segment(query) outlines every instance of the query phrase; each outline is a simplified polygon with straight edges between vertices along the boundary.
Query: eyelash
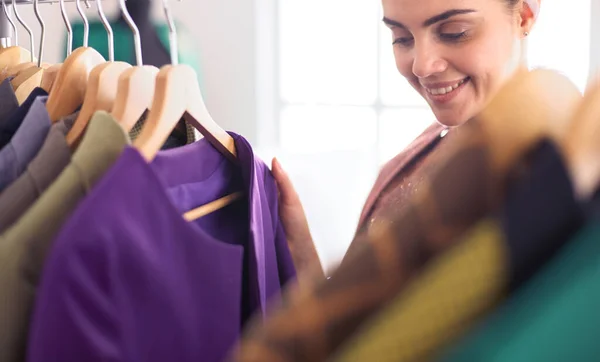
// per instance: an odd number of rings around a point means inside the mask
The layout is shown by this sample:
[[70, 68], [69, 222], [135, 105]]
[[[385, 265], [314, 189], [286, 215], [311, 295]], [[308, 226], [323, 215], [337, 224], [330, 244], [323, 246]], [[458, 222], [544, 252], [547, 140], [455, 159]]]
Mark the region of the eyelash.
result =
[[443, 33], [439, 35], [441, 37], [440, 38], [451, 41], [457, 41], [465, 37], [466, 35], [466, 31], [464, 31], [460, 33]]
[[[467, 33], [468, 32], [465, 31], [458, 33], [445, 33], [439, 34], [439, 36], [442, 40], [453, 43], [459, 42], [461, 40], [465, 37], [466, 37]], [[415, 39], [412, 38], [398, 38], [393, 41], [392, 45], [396, 45], [407, 46]]]

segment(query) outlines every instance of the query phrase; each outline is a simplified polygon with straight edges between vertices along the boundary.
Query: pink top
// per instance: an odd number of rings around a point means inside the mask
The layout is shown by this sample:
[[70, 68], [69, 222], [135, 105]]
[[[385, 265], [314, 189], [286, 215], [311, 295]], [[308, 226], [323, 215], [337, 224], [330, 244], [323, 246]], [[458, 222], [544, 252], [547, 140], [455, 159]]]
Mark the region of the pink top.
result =
[[[386, 219], [380, 217], [391, 212], [396, 212], [406, 204], [406, 200], [411, 197], [418, 188], [424, 177], [424, 168], [433, 153], [437, 150], [437, 146], [442, 138], [442, 132], [445, 128], [437, 122], [430, 126], [405, 149], [386, 164], [382, 169], [367, 199], [361, 215], [357, 230], [357, 234], [368, 229], [374, 223]], [[356, 246], [354, 242], [350, 245], [349, 252]]]

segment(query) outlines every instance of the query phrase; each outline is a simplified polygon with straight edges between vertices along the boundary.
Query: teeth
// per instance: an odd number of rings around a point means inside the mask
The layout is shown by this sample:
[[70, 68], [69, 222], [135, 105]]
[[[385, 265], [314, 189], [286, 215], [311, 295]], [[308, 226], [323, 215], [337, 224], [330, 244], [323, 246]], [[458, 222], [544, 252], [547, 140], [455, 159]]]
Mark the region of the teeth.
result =
[[465, 80], [462, 80], [455, 84], [455, 85], [443, 88], [435, 88], [433, 89], [425, 88], [427, 92], [433, 95], [443, 95], [451, 92], [457, 88], [465, 82]]

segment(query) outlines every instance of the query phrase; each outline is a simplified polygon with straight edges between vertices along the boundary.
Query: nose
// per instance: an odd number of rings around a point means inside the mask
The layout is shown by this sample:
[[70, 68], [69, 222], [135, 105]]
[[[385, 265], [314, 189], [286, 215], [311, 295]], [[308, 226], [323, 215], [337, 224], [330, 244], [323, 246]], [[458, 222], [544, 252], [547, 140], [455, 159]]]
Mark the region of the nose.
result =
[[434, 44], [415, 44], [413, 51], [414, 53], [412, 70], [413, 74], [419, 78], [426, 78], [436, 73], [440, 73], [446, 70], [448, 65], [447, 61], [442, 57], [440, 49]]

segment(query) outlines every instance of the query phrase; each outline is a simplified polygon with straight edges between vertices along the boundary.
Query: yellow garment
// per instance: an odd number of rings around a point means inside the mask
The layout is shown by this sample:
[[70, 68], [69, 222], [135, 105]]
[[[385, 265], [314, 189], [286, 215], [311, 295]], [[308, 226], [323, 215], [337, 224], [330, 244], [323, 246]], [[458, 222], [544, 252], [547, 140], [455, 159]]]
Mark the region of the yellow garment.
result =
[[432, 262], [428, 268], [394, 301], [349, 341], [331, 361], [338, 362], [372, 361], [383, 362], [421, 361], [430, 359], [439, 349], [463, 335], [477, 318], [491, 309], [501, 300], [506, 291], [508, 283], [508, 252], [504, 243], [503, 233], [497, 222], [492, 219], [488, 219], [476, 225], [458, 245]]

